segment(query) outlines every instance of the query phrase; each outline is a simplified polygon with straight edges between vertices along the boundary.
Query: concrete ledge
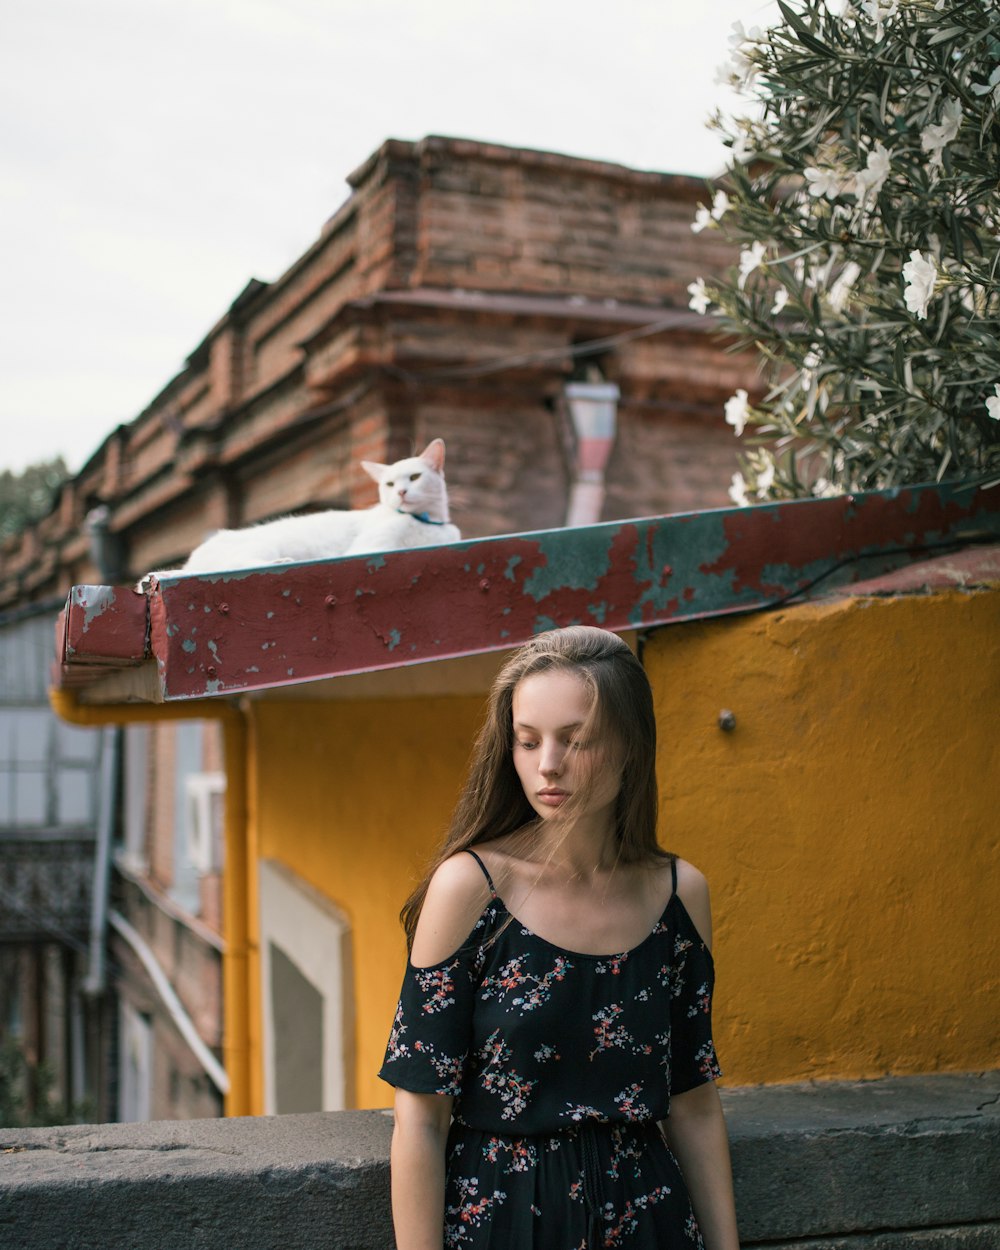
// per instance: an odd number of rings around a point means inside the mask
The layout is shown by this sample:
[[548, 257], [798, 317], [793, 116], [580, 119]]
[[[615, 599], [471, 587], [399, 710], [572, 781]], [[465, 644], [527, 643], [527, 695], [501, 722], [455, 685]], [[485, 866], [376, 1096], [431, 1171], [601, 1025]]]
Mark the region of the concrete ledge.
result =
[[[388, 1156], [392, 1119], [383, 1112], [365, 1111], [263, 1118], [0, 1131], [0, 1244], [24, 1250], [133, 1250], [138, 1244], [173, 1250], [389, 1250], [393, 1246], [388, 1198]], [[743, 1243], [801, 1250], [993, 1250], [1000, 1246], [1000, 1072], [723, 1090], [730, 1127]]]
[[[1000, 1072], [975, 1075], [957, 1074], [896, 1078], [859, 1082], [827, 1082], [733, 1089], [723, 1092], [733, 1149], [742, 1241], [788, 1243], [806, 1237], [942, 1228], [1000, 1221]], [[1000, 1222], [990, 1243], [975, 1243], [1000, 1247]], [[884, 1247], [911, 1244], [907, 1239]]]
[[359, 1111], [310, 1115], [0, 1131], [0, 1245], [24, 1250], [131, 1250], [147, 1245], [160, 1250], [328, 1250], [388, 1250], [393, 1244], [388, 1198], [391, 1118], [384, 1113]]

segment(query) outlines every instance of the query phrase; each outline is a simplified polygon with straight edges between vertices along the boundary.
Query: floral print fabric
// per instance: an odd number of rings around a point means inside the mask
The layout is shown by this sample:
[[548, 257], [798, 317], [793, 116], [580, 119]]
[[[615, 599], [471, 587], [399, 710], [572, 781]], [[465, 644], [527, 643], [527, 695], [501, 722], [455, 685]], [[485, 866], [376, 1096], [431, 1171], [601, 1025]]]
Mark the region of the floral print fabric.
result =
[[669, 1113], [670, 1097], [720, 1075], [711, 1036], [712, 959], [675, 891], [651, 934], [632, 950], [609, 956], [584, 955], [555, 947], [511, 918], [499, 896], [492, 897], [462, 950], [433, 968], [407, 968], [381, 1075], [388, 1083], [416, 1092], [452, 1095], [456, 1100], [448, 1151], [445, 1247], [495, 1246], [576, 1250], [700, 1245], [700, 1239], [680, 1173], [655, 1124]]

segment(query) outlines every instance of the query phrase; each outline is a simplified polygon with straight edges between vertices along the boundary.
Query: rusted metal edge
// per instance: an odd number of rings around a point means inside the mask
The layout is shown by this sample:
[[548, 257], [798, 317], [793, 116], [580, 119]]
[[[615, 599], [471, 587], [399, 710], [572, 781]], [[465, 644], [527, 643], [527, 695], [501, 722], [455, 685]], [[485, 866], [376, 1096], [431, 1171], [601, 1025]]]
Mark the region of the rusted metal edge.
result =
[[116, 667], [141, 664], [149, 655], [147, 626], [148, 616], [146, 596], [129, 587], [96, 585], [78, 585], [71, 588], [59, 625], [62, 636], [62, 662], [69, 664], [108, 665]]
[[148, 637], [164, 702], [229, 695], [324, 678], [511, 648], [544, 629], [584, 622], [622, 631], [761, 609], [804, 592], [881, 575], [932, 550], [1000, 532], [1000, 490], [924, 486], [884, 492], [631, 520], [594, 526], [474, 540], [452, 545], [222, 574], [172, 577], [153, 583], [146, 599], [117, 587], [77, 597], [77, 650], [64, 661], [73, 664], [85, 639], [88, 662], [93, 663], [100, 643], [106, 664], [134, 664], [146, 641], [147, 621], [140, 622], [130, 599], [148, 608]]

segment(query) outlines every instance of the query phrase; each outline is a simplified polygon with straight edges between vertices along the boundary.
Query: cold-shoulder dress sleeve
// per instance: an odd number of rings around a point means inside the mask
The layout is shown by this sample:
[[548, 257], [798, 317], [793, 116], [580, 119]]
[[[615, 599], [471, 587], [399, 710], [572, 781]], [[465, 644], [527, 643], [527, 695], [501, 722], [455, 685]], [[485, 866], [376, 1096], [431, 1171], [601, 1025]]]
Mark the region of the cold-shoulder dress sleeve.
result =
[[721, 1076], [712, 1036], [712, 995], [714, 987], [714, 965], [712, 956], [679, 899], [678, 924], [674, 937], [674, 959], [670, 984], [671, 1049], [670, 1094], [678, 1094]]
[[446, 960], [428, 967], [416, 967], [408, 960], [384, 1061], [378, 1076], [389, 1084], [413, 1092], [458, 1096], [471, 1041], [476, 989], [482, 970], [483, 952], [482, 938], [492, 919], [492, 908], [488, 908], [465, 944]]

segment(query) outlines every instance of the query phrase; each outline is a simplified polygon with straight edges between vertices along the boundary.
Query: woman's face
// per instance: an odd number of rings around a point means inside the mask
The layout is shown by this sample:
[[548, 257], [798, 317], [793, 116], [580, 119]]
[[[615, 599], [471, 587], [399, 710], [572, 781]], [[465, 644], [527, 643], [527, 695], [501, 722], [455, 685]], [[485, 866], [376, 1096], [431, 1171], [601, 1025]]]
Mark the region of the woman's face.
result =
[[583, 679], [571, 669], [555, 668], [525, 677], [514, 689], [512, 704], [514, 745], [513, 761], [524, 792], [534, 811], [543, 819], [551, 818], [577, 792], [585, 804], [578, 815], [593, 815], [612, 808], [620, 787], [620, 772], [604, 743], [584, 740], [582, 731], [591, 710], [592, 696]]

